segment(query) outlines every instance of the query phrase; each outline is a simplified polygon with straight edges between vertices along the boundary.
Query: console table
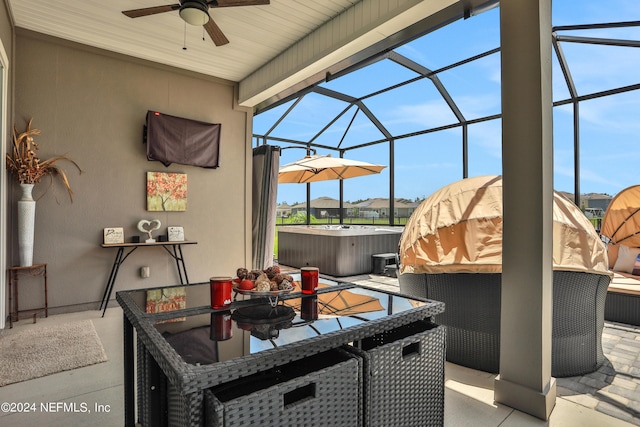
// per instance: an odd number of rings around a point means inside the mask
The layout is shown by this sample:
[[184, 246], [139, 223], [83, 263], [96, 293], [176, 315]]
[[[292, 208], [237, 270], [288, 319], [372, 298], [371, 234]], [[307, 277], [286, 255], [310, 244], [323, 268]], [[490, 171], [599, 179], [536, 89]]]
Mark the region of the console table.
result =
[[[102, 244], [101, 248], [117, 248], [116, 254], [102, 300], [100, 308], [103, 311], [102, 316], [104, 317], [109, 300], [111, 296], [118, 273], [120, 267], [127, 257], [140, 247], [161, 247], [175, 260], [181, 285], [188, 284], [189, 280], [187, 274], [184, 258], [182, 251], [182, 245], [198, 244], [196, 241], [165, 241], [163, 242], [143, 243], [136, 243]], [[124, 253], [127, 248], [128, 252]]]
[[[20, 317], [20, 313], [29, 313], [33, 315], [33, 322], [36, 323], [36, 315], [44, 311], [46, 317], [48, 317], [48, 297], [47, 274], [47, 263], [43, 264], [34, 264], [30, 266], [17, 266], [9, 268], [9, 314], [10, 328], [12, 328], [13, 322], [18, 321]], [[23, 310], [19, 310], [19, 292], [18, 287], [20, 274], [33, 276], [34, 277], [42, 276], [44, 281], [44, 306], [39, 308]]]
[[[208, 282], [186, 285], [185, 308], [155, 313], [146, 313], [147, 292], [171, 288], [165, 287], [116, 292], [116, 298], [123, 310], [124, 384], [125, 426], [151, 426], [256, 425], [261, 422], [265, 425], [301, 425], [290, 420], [289, 415], [303, 417], [306, 426], [337, 425], [372, 426], [442, 426], [444, 414], [444, 328], [430, 322], [431, 317], [444, 311], [444, 304], [353, 284], [320, 278], [324, 285], [316, 295], [304, 295], [295, 291], [280, 298], [281, 305], [272, 308], [266, 297], [234, 300], [228, 310], [215, 310], [208, 306], [210, 288]], [[331, 367], [321, 366], [317, 359], [339, 351], [354, 353], [359, 367], [348, 375], [326, 376]], [[323, 315], [327, 301], [344, 301], [345, 305], [333, 306], [334, 315]], [[307, 369], [291, 380], [280, 376], [293, 376], [301, 365]], [[358, 407], [345, 411], [343, 406], [355, 399]], [[274, 377], [276, 382], [261, 389], [264, 379]], [[363, 308], [363, 298], [374, 302], [373, 307]], [[337, 417], [346, 413], [350, 421], [339, 421]], [[231, 421], [236, 414], [244, 421]], [[318, 306], [309, 311], [309, 303]]]

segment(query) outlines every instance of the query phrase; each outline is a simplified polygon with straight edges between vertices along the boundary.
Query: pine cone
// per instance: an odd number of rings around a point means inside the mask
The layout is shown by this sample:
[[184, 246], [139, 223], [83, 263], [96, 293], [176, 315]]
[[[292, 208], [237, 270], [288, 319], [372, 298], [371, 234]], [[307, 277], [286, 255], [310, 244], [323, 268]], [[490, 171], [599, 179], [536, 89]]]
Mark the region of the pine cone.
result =
[[271, 291], [270, 281], [263, 281], [261, 282], [257, 282], [256, 285], [255, 290], [261, 292]]
[[249, 272], [248, 271], [246, 268], [238, 268], [236, 272], [237, 277], [241, 280], [246, 278]]
[[255, 281], [256, 280], [257, 280], [259, 276], [263, 273], [261, 270], [251, 270], [248, 274], [248, 278]]
[[270, 291], [271, 289], [271, 282], [266, 275], [266, 273], [261, 273], [259, 277], [256, 280], [256, 290], [261, 291]]
[[285, 279], [284, 278], [278, 286], [278, 289], [281, 290], [288, 290], [293, 289], [293, 286], [289, 280]]
[[278, 271], [275, 267], [271, 266], [273, 267], [269, 267], [263, 271], [267, 274], [267, 276], [270, 280], [274, 278], [278, 273]]

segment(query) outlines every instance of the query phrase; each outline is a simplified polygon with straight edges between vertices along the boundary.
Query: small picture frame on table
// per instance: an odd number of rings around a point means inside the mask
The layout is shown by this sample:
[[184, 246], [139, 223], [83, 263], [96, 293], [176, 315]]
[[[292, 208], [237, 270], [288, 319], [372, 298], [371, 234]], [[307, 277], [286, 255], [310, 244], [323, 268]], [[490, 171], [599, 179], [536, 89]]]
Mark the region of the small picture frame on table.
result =
[[124, 229], [121, 227], [111, 227], [107, 228], [104, 228], [103, 240], [104, 244], [120, 244], [124, 243]]
[[168, 241], [172, 242], [179, 241], [183, 241], [185, 240], [184, 235], [184, 231], [183, 227], [175, 226], [170, 226], [167, 228], [168, 236]]

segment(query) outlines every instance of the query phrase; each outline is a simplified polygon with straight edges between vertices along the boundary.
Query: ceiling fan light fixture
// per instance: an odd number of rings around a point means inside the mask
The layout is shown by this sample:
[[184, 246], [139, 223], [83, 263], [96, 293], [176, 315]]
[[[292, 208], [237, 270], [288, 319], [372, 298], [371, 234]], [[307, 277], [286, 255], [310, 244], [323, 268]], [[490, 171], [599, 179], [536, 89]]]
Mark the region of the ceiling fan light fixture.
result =
[[198, 26], [203, 26], [209, 21], [210, 17], [208, 13], [208, 5], [202, 2], [198, 1], [185, 1], [180, 8], [179, 14], [182, 19], [186, 22], [191, 25]]

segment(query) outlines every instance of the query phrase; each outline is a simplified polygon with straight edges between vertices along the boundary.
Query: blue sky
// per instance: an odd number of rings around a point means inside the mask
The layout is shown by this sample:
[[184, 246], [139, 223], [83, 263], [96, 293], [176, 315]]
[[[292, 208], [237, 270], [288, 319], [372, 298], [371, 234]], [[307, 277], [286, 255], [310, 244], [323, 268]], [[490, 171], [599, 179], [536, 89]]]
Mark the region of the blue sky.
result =
[[[598, 192], [614, 195], [626, 187], [640, 183], [640, 90], [580, 103], [581, 176], [580, 193]], [[459, 128], [396, 140], [395, 145], [395, 196], [412, 199], [425, 197], [445, 185], [462, 178], [461, 130]], [[398, 48], [397, 52], [433, 71], [499, 46], [499, 10], [495, 9], [470, 19], [459, 21]], [[640, 82], [640, 48], [601, 46], [573, 43], [561, 43], [579, 96]], [[367, 106], [394, 136], [457, 122], [455, 117], [429, 81], [425, 79], [417, 83], [365, 100]], [[495, 54], [437, 75], [467, 120], [500, 113], [500, 54]], [[553, 26], [640, 20], [640, 3], [635, 0], [553, 0]], [[272, 136], [308, 141], [347, 105], [318, 95], [308, 95], [273, 132]], [[387, 60], [324, 84], [322, 86], [358, 97], [416, 76], [412, 71]], [[469, 126], [469, 176], [501, 173], [501, 125], [499, 119]], [[571, 105], [554, 108], [554, 188], [563, 191], [573, 192], [573, 143]], [[342, 146], [347, 147], [383, 138], [379, 131], [360, 113], [350, 110], [316, 141], [321, 144], [334, 145], [343, 138]], [[389, 197], [389, 171], [387, 167], [381, 174], [344, 180], [345, 201], [379, 197]], [[640, 41], [640, 27], [561, 32], [567, 35]], [[384, 144], [346, 151], [345, 157], [385, 165], [389, 165], [389, 145]], [[254, 134], [264, 134], [291, 104], [287, 104], [254, 117]], [[278, 202], [303, 202], [306, 197], [306, 186], [301, 184], [280, 184], [278, 188]], [[311, 184], [311, 199], [322, 196], [339, 198], [339, 185], [337, 180]], [[568, 92], [554, 53], [553, 84], [554, 100], [567, 99]], [[282, 151], [281, 166], [305, 156], [302, 149], [291, 149]], [[319, 150], [319, 154], [339, 155], [336, 151]]]

